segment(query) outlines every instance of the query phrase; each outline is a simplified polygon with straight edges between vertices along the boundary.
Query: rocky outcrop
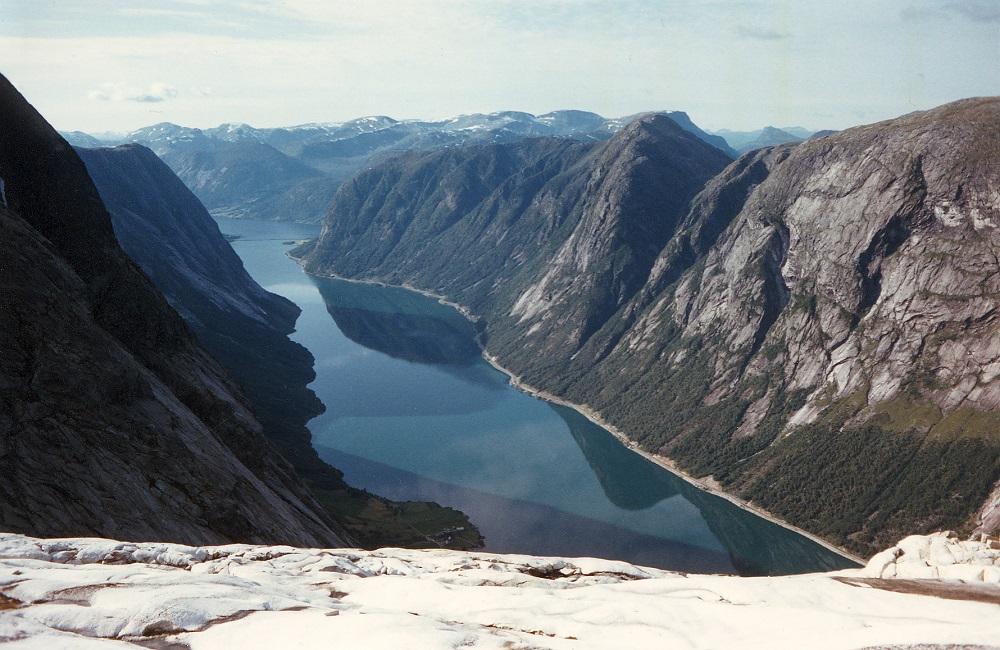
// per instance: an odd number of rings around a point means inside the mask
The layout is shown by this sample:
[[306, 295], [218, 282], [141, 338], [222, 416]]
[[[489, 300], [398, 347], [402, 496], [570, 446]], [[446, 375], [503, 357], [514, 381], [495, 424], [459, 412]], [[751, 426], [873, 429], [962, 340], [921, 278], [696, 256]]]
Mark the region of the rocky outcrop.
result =
[[1000, 539], [983, 536], [981, 540], [963, 540], [951, 530], [926, 536], [916, 535], [907, 537], [894, 546], [878, 553], [871, 558], [863, 571], [864, 575], [876, 578], [956, 580], [969, 583], [983, 583], [1000, 585]]
[[370, 648], [578, 648], [602, 650], [621, 646], [626, 635], [629, 648], [728, 648], [792, 649], [915, 648], [990, 648], [1000, 636], [1000, 589], [992, 585], [940, 579], [905, 580], [867, 578], [863, 569], [765, 579], [674, 573], [607, 560], [392, 549], [373, 551], [237, 545], [196, 547], [157, 543], [133, 544], [100, 539], [38, 539], [0, 534], [0, 643], [18, 641], [31, 647], [222, 648], [328, 647], [331, 638], [346, 646]]
[[[603, 146], [579, 153], [555, 186], [568, 191], [535, 192], [536, 175], [511, 175], [497, 197], [528, 197], [486, 228], [457, 238], [450, 222], [421, 230], [424, 214], [449, 215], [445, 199], [375, 170], [356, 178], [357, 196], [338, 195], [306, 268], [411, 283], [446, 295], [481, 316], [487, 348], [525, 381], [596, 410], [651, 452], [668, 456], [693, 475], [712, 476], [727, 489], [803, 527], [859, 552], [870, 553], [907, 533], [945, 528], [995, 530], [1000, 518], [1000, 426], [997, 333], [997, 220], [1000, 209], [1000, 99], [973, 99], [796, 144], [754, 150], [712, 178], [684, 174], [695, 150], [674, 137], [662, 139], [662, 158], [624, 141], [650, 132], [640, 123]], [[372, 263], [345, 248], [385, 247]], [[543, 225], [536, 240], [521, 237], [520, 228], [533, 221]], [[390, 253], [400, 264], [390, 273], [384, 261]], [[463, 206], [461, 215], [495, 213]], [[682, 200], [686, 188], [700, 194]]]
[[0, 209], [2, 260], [0, 276], [0, 526], [7, 530], [46, 534], [102, 534], [134, 539], [165, 539], [199, 544], [232, 541], [338, 543], [344, 539], [291, 469], [266, 442], [243, 396], [218, 364], [198, 344], [180, 317], [119, 247], [107, 212], [79, 157], [6, 80], [0, 76], [0, 111], [6, 126], [0, 133], [0, 175], [3, 179], [4, 208]]

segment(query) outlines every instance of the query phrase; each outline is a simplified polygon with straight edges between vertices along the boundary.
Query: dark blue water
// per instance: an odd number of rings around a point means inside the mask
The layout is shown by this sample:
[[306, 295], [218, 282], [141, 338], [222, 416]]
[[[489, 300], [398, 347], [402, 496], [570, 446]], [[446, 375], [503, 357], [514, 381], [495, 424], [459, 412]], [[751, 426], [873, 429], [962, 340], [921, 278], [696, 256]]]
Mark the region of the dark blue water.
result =
[[409, 290], [310, 277], [285, 255], [289, 240], [315, 236], [316, 229], [304, 225], [220, 220], [223, 232], [242, 235], [233, 245], [253, 277], [268, 290], [287, 296], [303, 309], [293, 338], [308, 348], [316, 358], [317, 380], [311, 385], [328, 410], [309, 424], [319, 455], [343, 471], [349, 483], [393, 499], [434, 501], [465, 511], [485, 536], [488, 550], [529, 554], [609, 557], [671, 569], [756, 574], [799, 573], [847, 566], [851, 563], [810, 540], [698, 489], [625, 448], [605, 430], [572, 410], [539, 400], [511, 387], [507, 377], [481, 359], [471, 324], [455, 310]]

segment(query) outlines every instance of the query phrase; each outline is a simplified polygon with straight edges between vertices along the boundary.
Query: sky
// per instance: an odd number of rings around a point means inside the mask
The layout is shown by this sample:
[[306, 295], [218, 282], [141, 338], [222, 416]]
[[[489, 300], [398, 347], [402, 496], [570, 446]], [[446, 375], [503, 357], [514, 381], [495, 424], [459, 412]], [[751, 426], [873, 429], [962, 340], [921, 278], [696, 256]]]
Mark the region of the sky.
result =
[[268, 2], [261, 0], [0, 0], [0, 69], [57, 129], [118, 133], [165, 120], [197, 128], [238, 121], [262, 127], [337, 121], [375, 114], [406, 118], [438, 119], [464, 113], [521, 110], [538, 114], [559, 109], [584, 109], [612, 117], [653, 110], [686, 110], [702, 128], [747, 130], [769, 125], [835, 129], [876, 121], [970, 96], [1000, 95], [1000, 0], [811, 0], [730, 2], [681, 0], [288, 0]]

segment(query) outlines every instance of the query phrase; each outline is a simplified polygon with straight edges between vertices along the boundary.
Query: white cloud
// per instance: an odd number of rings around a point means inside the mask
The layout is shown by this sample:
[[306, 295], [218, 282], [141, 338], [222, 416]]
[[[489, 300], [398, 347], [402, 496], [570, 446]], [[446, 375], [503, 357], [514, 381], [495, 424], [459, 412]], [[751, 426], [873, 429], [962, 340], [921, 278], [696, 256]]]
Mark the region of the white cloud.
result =
[[126, 101], [142, 103], [158, 103], [177, 97], [178, 91], [174, 86], [161, 82], [155, 82], [143, 88], [117, 83], [104, 83], [97, 89], [92, 90], [87, 93], [88, 98], [92, 100], [121, 102]]
[[791, 34], [787, 32], [768, 28], [763, 28], [751, 25], [741, 25], [736, 28], [737, 35], [747, 38], [766, 41], [776, 41], [789, 38]]

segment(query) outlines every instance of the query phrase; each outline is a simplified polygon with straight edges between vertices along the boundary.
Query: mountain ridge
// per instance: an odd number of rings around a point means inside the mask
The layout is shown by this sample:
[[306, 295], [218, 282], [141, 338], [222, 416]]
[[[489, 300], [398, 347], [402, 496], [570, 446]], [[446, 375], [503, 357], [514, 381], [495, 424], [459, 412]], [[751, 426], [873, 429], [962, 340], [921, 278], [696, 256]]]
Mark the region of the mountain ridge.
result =
[[777, 127], [768, 125], [760, 129], [749, 131], [738, 131], [723, 129], [711, 132], [722, 138], [740, 155], [755, 149], [782, 144], [802, 141], [811, 138], [817, 133], [801, 127]]
[[[337, 187], [357, 172], [401, 153], [489, 143], [499, 144], [537, 137], [563, 137], [583, 141], [602, 141], [643, 114], [609, 119], [587, 111], [561, 110], [537, 116], [519, 111], [468, 114], [438, 121], [398, 120], [385, 116], [371, 116], [340, 123], [313, 123], [293, 127], [255, 128], [245, 124], [224, 124], [208, 129], [189, 128], [165, 122], [138, 129], [103, 144], [139, 143], [147, 146], [164, 159], [216, 216], [319, 223]], [[697, 127], [684, 111], [662, 111], [686, 130], [735, 158], [736, 154], [721, 137], [709, 134]], [[64, 135], [78, 146], [94, 147], [95, 138], [73, 131]]]
[[[727, 490], [850, 549], [866, 552], [902, 532], [938, 527], [992, 530], [999, 524], [1000, 470], [1000, 443], [987, 410], [943, 420], [956, 434], [928, 436], [921, 409], [891, 401], [906, 395], [892, 378], [916, 377], [915, 395], [932, 397], [944, 414], [954, 413], [954, 390], [933, 389], [933, 381], [957, 388], [979, 364], [963, 369], [954, 343], [942, 340], [906, 353], [876, 380], [871, 407], [858, 408], [843, 377], [866, 377], [879, 345], [852, 343], [830, 358], [837, 371], [827, 377], [823, 338], [842, 330], [848, 337], [896, 328], [893, 313], [923, 303], [928, 311], [913, 313], [921, 327], [954, 329], [953, 340], [976, 349], [986, 367], [993, 355], [972, 331], [993, 332], [992, 299], [964, 286], [963, 274], [987, 282], [996, 202], [988, 197], [997, 182], [988, 134], [1000, 121], [999, 99], [965, 101], [797, 144], [765, 148], [746, 154], [705, 184], [654, 261], [644, 284], [627, 298], [585, 339], [566, 335], [579, 329], [579, 300], [562, 307], [548, 286], [490, 268], [478, 274], [463, 262], [465, 250], [433, 236], [416, 243], [425, 259], [456, 260], [386, 272], [361, 261], [366, 238], [351, 239], [359, 264], [352, 268], [333, 243], [339, 222], [350, 219], [353, 208], [336, 197], [319, 242], [307, 251], [306, 269], [415, 285], [466, 305], [479, 316], [489, 351], [529, 383], [598, 411], [649, 450], [675, 459], [686, 472], [718, 479]], [[970, 325], [948, 321], [949, 306], [899, 283], [904, 279], [930, 288], [940, 281], [959, 297], [957, 315], [969, 311]], [[931, 350], [944, 350], [954, 371], [927, 382], [917, 370]], [[972, 385], [974, 399], [989, 405], [996, 389], [988, 372]], [[924, 471], [938, 479], [920, 487], [921, 500], [902, 500]], [[543, 247], [516, 263], [528, 268], [553, 254]], [[963, 250], [969, 266], [960, 270], [949, 263], [948, 251]], [[419, 199], [406, 213], [419, 216], [428, 204]], [[563, 214], [574, 202], [555, 202], [551, 214]], [[855, 350], [855, 371], [843, 364], [848, 349]], [[847, 450], [859, 443], [869, 448], [861, 459]], [[831, 217], [842, 223], [843, 231], [823, 226]], [[806, 511], [794, 494], [811, 494]], [[364, 209], [377, 214], [379, 197]], [[585, 270], [575, 282], [595, 281]], [[808, 477], [803, 470], [825, 476], [822, 482]], [[829, 381], [840, 387], [827, 396]]]

